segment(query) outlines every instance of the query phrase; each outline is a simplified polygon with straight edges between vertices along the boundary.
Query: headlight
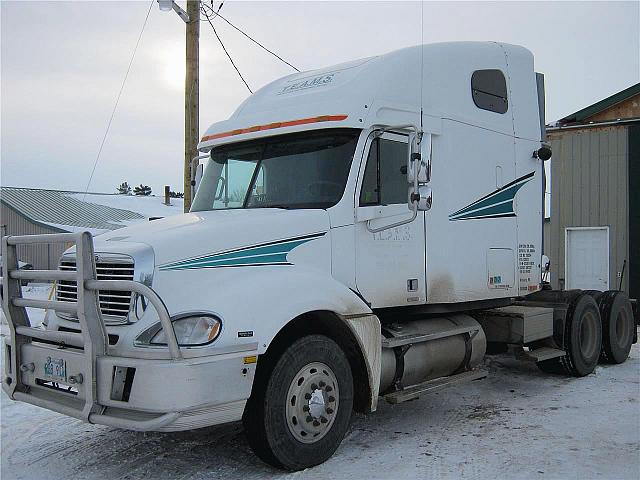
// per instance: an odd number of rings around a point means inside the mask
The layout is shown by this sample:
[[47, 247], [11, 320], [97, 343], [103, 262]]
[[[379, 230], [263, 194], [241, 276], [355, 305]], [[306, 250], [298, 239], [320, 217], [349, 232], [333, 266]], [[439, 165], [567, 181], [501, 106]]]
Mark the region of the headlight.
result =
[[[212, 343], [219, 335], [222, 329], [222, 323], [220, 319], [212, 315], [207, 314], [186, 316], [174, 319], [172, 323], [179, 346], [202, 346]], [[136, 340], [136, 344], [140, 345], [163, 346], [167, 345], [165, 333], [160, 324], [158, 323], [139, 336]]]

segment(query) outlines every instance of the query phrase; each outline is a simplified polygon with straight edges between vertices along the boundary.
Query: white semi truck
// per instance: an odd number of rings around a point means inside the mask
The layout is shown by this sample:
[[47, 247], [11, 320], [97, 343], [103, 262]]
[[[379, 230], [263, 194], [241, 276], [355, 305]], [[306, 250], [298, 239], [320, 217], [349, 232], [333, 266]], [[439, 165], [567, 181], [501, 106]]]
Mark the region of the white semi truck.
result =
[[[632, 303], [623, 292], [552, 291], [543, 287], [541, 279], [544, 161], [552, 154], [544, 142], [544, 79], [534, 71], [533, 55], [523, 47], [490, 42], [423, 45], [279, 79], [250, 96], [228, 120], [210, 126], [198, 147], [208, 160], [190, 212], [92, 237], [87, 233], [4, 237], [3, 242], [3, 309], [12, 331], [5, 348], [3, 390], [12, 398], [93, 423], [143, 431], [178, 431], [243, 419], [248, 441], [260, 458], [275, 466], [297, 471], [329, 459], [347, 431], [352, 411], [375, 412], [379, 397], [394, 404], [487, 374], [479, 368], [487, 349], [510, 347], [522, 358], [537, 362], [542, 370], [583, 377], [593, 371], [599, 360], [618, 363], [626, 360], [636, 332]], [[55, 271], [17, 271], [17, 246], [41, 242], [73, 242]], [[56, 298], [48, 301], [21, 298], [20, 280], [56, 280]], [[31, 327], [24, 307], [48, 308], [43, 328]]]

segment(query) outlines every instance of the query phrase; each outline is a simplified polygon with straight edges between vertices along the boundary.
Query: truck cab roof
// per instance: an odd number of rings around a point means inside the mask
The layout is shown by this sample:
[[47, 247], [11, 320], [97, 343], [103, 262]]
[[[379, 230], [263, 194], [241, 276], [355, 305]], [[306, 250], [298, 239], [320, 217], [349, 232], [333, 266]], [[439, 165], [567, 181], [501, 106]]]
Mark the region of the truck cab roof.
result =
[[[215, 123], [209, 127], [198, 146], [201, 151], [208, 152], [213, 146], [258, 137], [311, 129], [343, 127], [369, 128], [373, 125], [406, 123], [409, 116], [419, 125], [421, 108], [425, 129], [439, 134], [441, 118], [447, 118], [484, 127], [501, 133], [540, 140], [540, 126], [535, 120], [538, 107], [536, 99], [529, 94], [536, 89], [532, 53], [523, 47], [495, 42], [448, 42], [409, 47], [378, 56], [370, 57], [315, 70], [293, 74], [274, 81], [260, 89], [244, 101], [228, 120]], [[508, 107], [501, 114], [477, 108], [470, 93], [472, 76], [478, 70], [499, 70], [504, 74], [506, 88], [509, 93]]]

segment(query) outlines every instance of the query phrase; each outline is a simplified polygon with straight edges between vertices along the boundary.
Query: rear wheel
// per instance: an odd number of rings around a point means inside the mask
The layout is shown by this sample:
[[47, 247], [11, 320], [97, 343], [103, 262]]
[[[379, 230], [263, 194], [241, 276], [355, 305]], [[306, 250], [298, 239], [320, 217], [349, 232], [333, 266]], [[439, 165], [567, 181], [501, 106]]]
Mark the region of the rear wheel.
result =
[[566, 353], [564, 356], [538, 363], [540, 369], [549, 373], [563, 373], [580, 377], [592, 373], [598, 362], [602, 341], [602, 325], [598, 306], [592, 296], [588, 294], [581, 294], [574, 299], [567, 312], [567, 317], [565, 321], [564, 340], [564, 349]]
[[280, 357], [271, 371], [268, 381], [256, 383], [257, 390], [252, 393], [252, 397], [247, 404], [243, 420], [249, 443], [257, 455], [264, 461], [274, 466], [291, 470], [301, 470], [324, 462], [333, 454], [341, 442], [348, 428], [353, 406], [353, 379], [348, 359], [338, 345], [327, 337], [320, 335], [310, 335], [295, 341]]
[[608, 291], [603, 293], [598, 302], [602, 320], [603, 337], [602, 341], [601, 360], [608, 363], [618, 364], [622, 363], [627, 359], [633, 342], [635, 329], [635, 323], [631, 304], [626, 294], [620, 291]]

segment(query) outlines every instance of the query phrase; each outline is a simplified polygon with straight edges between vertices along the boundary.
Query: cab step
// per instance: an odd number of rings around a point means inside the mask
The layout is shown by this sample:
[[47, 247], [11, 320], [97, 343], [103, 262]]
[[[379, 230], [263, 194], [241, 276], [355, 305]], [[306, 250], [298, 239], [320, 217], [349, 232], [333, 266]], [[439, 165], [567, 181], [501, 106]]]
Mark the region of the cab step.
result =
[[396, 404], [411, 400], [418, 398], [423, 394], [435, 392], [451, 386], [487, 377], [488, 373], [487, 370], [477, 369], [458, 374], [440, 378], [434, 379], [394, 392], [388, 394], [383, 397], [386, 401], [392, 404]]
[[527, 361], [535, 362], [535, 363], [563, 356], [567, 353], [563, 350], [549, 347], [543, 347], [539, 348], [526, 351], [521, 348], [515, 350], [515, 355], [517, 359]]

